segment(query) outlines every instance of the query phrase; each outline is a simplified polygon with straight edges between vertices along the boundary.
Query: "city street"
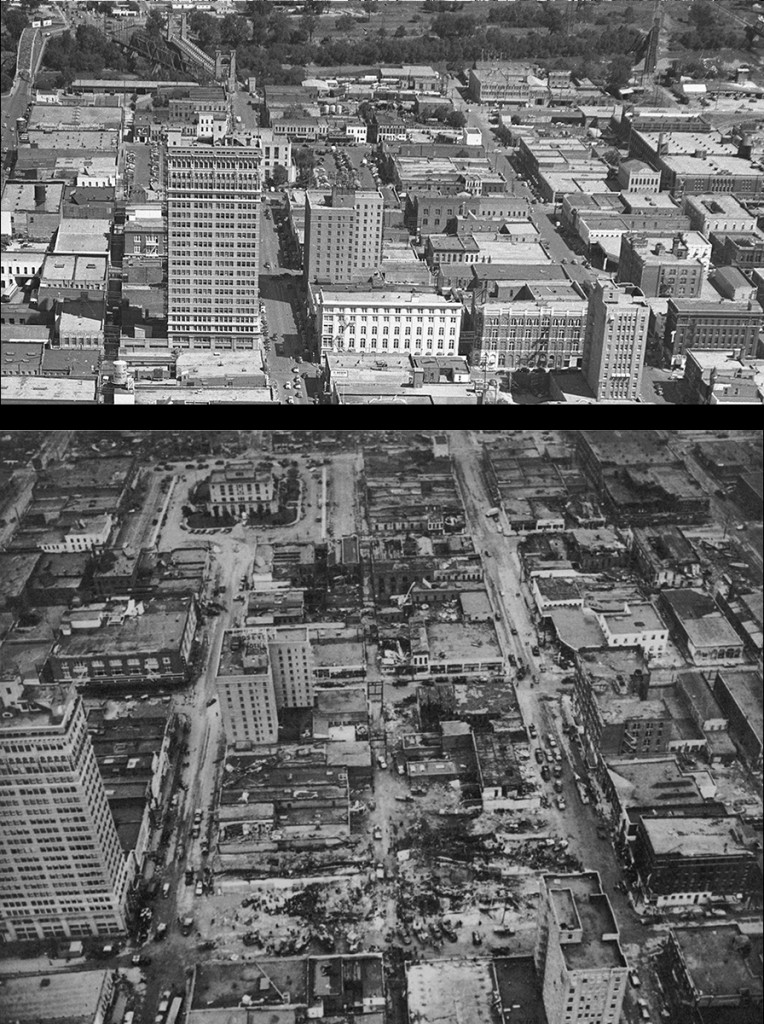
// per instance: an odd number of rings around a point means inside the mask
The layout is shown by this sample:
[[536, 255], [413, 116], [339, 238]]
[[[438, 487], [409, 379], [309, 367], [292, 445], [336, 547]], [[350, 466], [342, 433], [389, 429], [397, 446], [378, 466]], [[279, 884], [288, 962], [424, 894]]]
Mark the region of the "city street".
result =
[[[573, 779], [573, 770], [586, 780], [585, 769], [563, 733], [559, 699], [562, 671], [542, 652], [535, 658], [530, 649], [538, 640], [525, 594], [517, 551], [518, 539], [499, 533], [495, 521], [484, 514], [493, 505], [481, 467], [481, 445], [469, 431], [449, 431], [450, 447], [470, 529], [477, 549], [482, 553], [485, 581], [495, 607], [500, 607], [501, 620], [496, 623], [499, 641], [506, 659], [510, 654], [528, 666], [528, 675], [516, 688], [517, 699], [525, 722], [537, 725], [538, 737], [531, 745], [534, 749], [546, 747], [545, 737], [552, 734], [563, 754], [563, 782], [566, 807], [560, 811], [552, 800], [551, 784], [546, 786], [551, 805], [542, 812], [550, 824], [550, 832], [564, 836], [570, 843], [569, 851], [580, 859], [584, 868], [599, 871], [604, 890], [608, 893], [619, 925], [622, 946], [631, 966], [649, 973], [650, 929], [643, 924], [631, 908], [624, 892], [615, 887], [622, 882], [622, 872], [611, 843], [597, 836], [597, 827], [604, 823], [593, 804], [583, 805]], [[509, 526], [501, 515], [502, 527], [505, 532]], [[649, 984], [643, 996], [650, 999]], [[511, 633], [512, 626], [518, 631], [516, 636]]]
[[[274, 218], [278, 216], [278, 207], [270, 207], [264, 203], [261, 210], [260, 278], [259, 282], [260, 298], [264, 308], [265, 323], [264, 332], [268, 339], [265, 356], [269, 378], [278, 400], [281, 404], [303, 404], [318, 395], [318, 368], [309, 362], [304, 342], [304, 330], [300, 330], [298, 323], [304, 309], [304, 290], [301, 271], [286, 267]], [[295, 362], [299, 355], [301, 362]]]

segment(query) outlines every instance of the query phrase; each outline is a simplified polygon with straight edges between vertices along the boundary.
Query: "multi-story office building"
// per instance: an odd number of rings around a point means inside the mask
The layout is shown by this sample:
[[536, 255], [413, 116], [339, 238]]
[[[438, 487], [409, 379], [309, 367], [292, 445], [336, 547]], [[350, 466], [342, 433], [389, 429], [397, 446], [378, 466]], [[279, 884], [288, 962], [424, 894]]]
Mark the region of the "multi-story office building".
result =
[[589, 301], [583, 364], [583, 370], [589, 384], [598, 400], [636, 399], [640, 392], [650, 311], [648, 303], [639, 289], [597, 281]]
[[0, 759], [0, 807], [3, 826], [0, 830], [0, 938], [9, 941], [124, 932], [128, 870], [88, 732], [81, 699], [72, 685], [30, 686], [5, 681], [1, 686]]
[[168, 265], [168, 338], [170, 347], [212, 349], [256, 349], [260, 336], [258, 285], [261, 183], [261, 152], [258, 144], [240, 145], [229, 136], [214, 144], [190, 139], [179, 131], [169, 131], [167, 151]]
[[640, 288], [645, 295], [653, 297], [676, 296], [686, 298], [698, 297], [708, 269], [712, 244], [696, 232], [679, 232], [671, 237], [663, 235], [648, 235], [644, 233], [629, 233], [622, 235], [617, 280]]
[[749, 899], [758, 888], [755, 852], [746, 847], [739, 834], [739, 819], [734, 816], [710, 817], [681, 817], [649, 815], [640, 818], [633, 848], [633, 857], [641, 898], [644, 903], [659, 906], [705, 903], [716, 897], [730, 897], [742, 900]]
[[542, 995], [549, 1024], [618, 1024], [627, 982], [628, 966], [620, 946], [618, 929], [608, 897], [602, 891], [598, 872], [589, 871], [575, 874], [542, 876], [535, 953], [536, 968], [542, 980]]
[[275, 481], [271, 473], [258, 471], [253, 464], [246, 462], [235, 462], [227, 465], [224, 469], [215, 471], [211, 474], [209, 482], [210, 492], [210, 510], [214, 516], [230, 515], [237, 516], [255, 512], [259, 513], [275, 511], [277, 500]]
[[156, 688], [187, 682], [198, 609], [193, 595], [167, 594], [145, 601], [139, 608], [133, 598], [119, 598], [72, 608], [65, 612], [60, 624], [61, 636], [45, 667], [56, 682], [66, 683], [72, 681], [82, 686], [105, 689], [117, 687], [131, 688], [138, 683]]
[[217, 687], [226, 739], [230, 745], [274, 745], [278, 739], [278, 727], [277, 708], [266, 635], [263, 631], [248, 630], [244, 632], [232, 631], [225, 634], [217, 675]]
[[755, 354], [760, 331], [764, 325], [764, 311], [758, 302], [710, 301], [671, 298], [668, 303], [664, 340], [664, 359], [674, 365], [682, 365], [689, 349], [712, 351], [739, 351], [740, 356], [751, 359]]
[[576, 368], [581, 366], [587, 315], [587, 301], [571, 293], [570, 298], [562, 298], [558, 301], [518, 301], [507, 303], [491, 302], [475, 307], [474, 318], [475, 338], [474, 361], [491, 369], [499, 368], [540, 367], [548, 369]]
[[418, 355], [457, 356], [463, 306], [457, 300], [428, 292], [406, 291], [345, 291], [320, 288], [311, 293], [316, 316], [316, 334], [321, 340], [322, 353], [347, 350], [352, 352], [407, 353]]
[[306, 282], [335, 284], [349, 282], [360, 275], [377, 270], [382, 260], [383, 197], [380, 191], [334, 187], [330, 193], [309, 189], [306, 195], [304, 273]]
[[278, 708], [312, 707], [314, 702], [314, 688], [315, 666], [308, 627], [296, 627], [292, 629], [275, 630], [270, 633], [269, 644], [273, 681]]

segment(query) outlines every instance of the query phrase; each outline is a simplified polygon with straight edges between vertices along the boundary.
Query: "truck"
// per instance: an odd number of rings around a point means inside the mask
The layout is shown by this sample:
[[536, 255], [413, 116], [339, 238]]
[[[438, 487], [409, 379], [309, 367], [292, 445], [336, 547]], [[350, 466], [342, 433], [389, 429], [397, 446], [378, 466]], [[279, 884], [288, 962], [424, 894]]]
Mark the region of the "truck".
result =
[[492, 507], [486, 511], [485, 515], [489, 518], [493, 518], [497, 517], [500, 513], [500, 509], [497, 507]]

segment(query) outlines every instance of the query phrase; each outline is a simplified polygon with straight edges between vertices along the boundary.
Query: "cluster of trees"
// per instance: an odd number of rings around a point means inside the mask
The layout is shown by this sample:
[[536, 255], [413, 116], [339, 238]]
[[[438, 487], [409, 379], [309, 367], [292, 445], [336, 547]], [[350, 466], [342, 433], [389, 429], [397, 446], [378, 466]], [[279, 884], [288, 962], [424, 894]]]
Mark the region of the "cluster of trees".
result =
[[57, 74], [56, 85], [67, 87], [76, 77], [99, 77], [107, 67], [117, 72], [128, 72], [132, 70], [131, 62], [118, 45], [108, 39], [98, 30], [88, 25], [80, 25], [74, 34], [68, 31], [62, 35], [51, 37], [46, 46], [44, 54], [44, 66]]
[[425, 106], [420, 107], [418, 116], [418, 120], [425, 122], [433, 118], [437, 120], [441, 123], [453, 128], [460, 128], [465, 126], [467, 122], [465, 114], [460, 110], [449, 110], [443, 106]]
[[691, 28], [686, 32], [676, 34], [671, 41], [691, 50], [707, 50], [715, 54], [723, 47], [742, 47], [746, 38], [743, 29], [724, 15], [724, 11], [718, 11], [715, 5], [707, 0], [701, 0], [692, 4], [688, 13]]

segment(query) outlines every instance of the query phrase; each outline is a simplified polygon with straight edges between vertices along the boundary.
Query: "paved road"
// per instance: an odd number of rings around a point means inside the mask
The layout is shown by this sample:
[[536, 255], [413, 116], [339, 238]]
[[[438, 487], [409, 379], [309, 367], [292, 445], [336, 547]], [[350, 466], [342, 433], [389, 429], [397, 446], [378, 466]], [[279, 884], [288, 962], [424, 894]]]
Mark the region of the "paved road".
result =
[[[301, 271], [285, 267], [274, 216], [278, 216], [277, 208], [270, 208], [270, 215], [266, 214], [267, 206], [263, 204], [261, 232], [260, 295], [264, 307], [269, 342], [266, 354], [266, 363], [270, 379], [280, 402], [287, 404], [303, 404], [318, 395], [318, 367], [309, 362], [304, 342], [304, 334], [298, 322], [304, 305], [304, 292]], [[308, 374], [307, 390], [302, 374]], [[295, 361], [295, 356], [300, 356], [300, 364]], [[295, 367], [299, 368], [299, 374], [293, 372]], [[293, 401], [286, 403], [288, 397]]]
[[42, 46], [38, 48], [37, 59], [30, 79], [21, 78], [17, 72], [11, 91], [2, 100], [2, 126], [1, 145], [3, 157], [17, 148], [15, 128], [17, 119], [25, 115], [26, 111], [32, 100], [32, 85], [39, 66], [47, 39], [55, 35], [66, 31], [68, 26], [63, 24], [34, 31], [42, 40]]

